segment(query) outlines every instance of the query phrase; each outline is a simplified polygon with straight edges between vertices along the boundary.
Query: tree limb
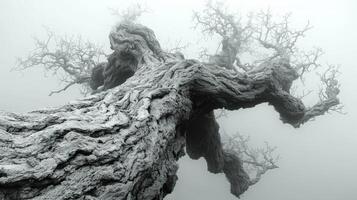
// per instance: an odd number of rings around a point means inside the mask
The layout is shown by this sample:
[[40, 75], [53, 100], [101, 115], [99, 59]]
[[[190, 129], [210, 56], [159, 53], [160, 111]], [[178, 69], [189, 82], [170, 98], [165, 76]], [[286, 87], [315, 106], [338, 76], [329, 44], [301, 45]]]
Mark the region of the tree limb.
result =
[[277, 148], [269, 146], [266, 142], [264, 148], [256, 148], [256, 149], [249, 147], [248, 143], [250, 138], [237, 133], [231, 137], [226, 134], [223, 134], [223, 144], [224, 144], [223, 148], [227, 151], [232, 152], [240, 158], [243, 163], [245, 171], [250, 174], [250, 178], [249, 185], [251, 186], [255, 184], [260, 181], [262, 177], [267, 171], [278, 168], [276, 164], [279, 157], [277, 156], [273, 156], [273, 152]]
[[[80, 37], [59, 36], [48, 29], [46, 29], [47, 33], [47, 38], [43, 40], [34, 37], [35, 43], [35, 49], [25, 58], [18, 58], [17, 65], [13, 68], [16, 70], [23, 70], [35, 67], [43, 67], [45, 70], [61, 77], [62, 82], [66, 83], [66, 86], [62, 89], [50, 93], [50, 95], [64, 91], [69, 87], [77, 83], [82, 84], [89, 80], [91, 69], [102, 61], [105, 57], [103, 50], [97, 45], [88, 41], [86, 42]], [[83, 84], [84, 87], [87, 87], [87, 84]]]

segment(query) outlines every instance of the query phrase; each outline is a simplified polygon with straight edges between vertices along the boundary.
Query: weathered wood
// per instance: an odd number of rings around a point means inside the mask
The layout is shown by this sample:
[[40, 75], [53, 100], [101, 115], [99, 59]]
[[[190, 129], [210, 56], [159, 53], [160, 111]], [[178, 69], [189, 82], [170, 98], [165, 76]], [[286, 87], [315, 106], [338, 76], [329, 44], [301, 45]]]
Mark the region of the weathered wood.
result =
[[[184, 153], [185, 141], [189, 144], [195, 131], [188, 130], [189, 122], [215, 109], [222, 108], [233, 110], [250, 107], [266, 102], [274, 106], [283, 121], [297, 127], [306, 121], [307, 117], [323, 114], [323, 110], [314, 114], [307, 109], [300, 100], [290, 95], [285, 85], [290, 84], [297, 78], [289, 64], [282, 61], [267, 63], [244, 74], [224, 69], [216, 65], [204, 63], [194, 60], [185, 60], [163, 52], [152, 31], [144, 26], [133, 24], [125, 24], [113, 30], [111, 41], [112, 48], [118, 51], [127, 50], [128, 46], [135, 44], [141, 49], [142, 56], [135, 74], [122, 85], [70, 103], [58, 108], [39, 110], [24, 114], [1, 112], [0, 117], [0, 199], [134, 199], [143, 200], [161, 199], [173, 190], [176, 181], [177, 161]], [[236, 170], [240, 168], [239, 158], [225, 152], [217, 168], [209, 171], [224, 172], [232, 185], [232, 192], [238, 196], [247, 189], [244, 182], [247, 178], [243, 171]]]

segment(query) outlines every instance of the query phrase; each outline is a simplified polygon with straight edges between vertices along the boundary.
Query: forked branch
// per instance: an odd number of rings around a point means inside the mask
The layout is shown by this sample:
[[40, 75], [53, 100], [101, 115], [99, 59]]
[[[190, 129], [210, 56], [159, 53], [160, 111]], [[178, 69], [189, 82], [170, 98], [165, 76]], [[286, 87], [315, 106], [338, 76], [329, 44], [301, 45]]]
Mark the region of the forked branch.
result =
[[276, 164], [279, 157], [274, 155], [274, 150], [275, 152], [276, 147], [272, 147], [266, 142], [264, 147], [256, 148], [251, 148], [249, 144], [250, 138], [237, 133], [232, 136], [228, 136], [227, 134], [223, 134], [223, 148], [227, 151], [232, 152], [238, 156], [241, 160], [243, 162], [243, 166], [245, 170], [250, 176], [250, 185], [253, 185], [260, 181], [263, 175], [270, 170], [278, 168]]
[[88, 82], [91, 73], [91, 69], [107, 57], [101, 47], [88, 41], [84, 41], [81, 37], [60, 36], [56, 34], [48, 29], [47, 30], [47, 38], [43, 40], [34, 37], [35, 45], [34, 50], [25, 58], [18, 58], [17, 65], [13, 68], [16, 70], [23, 70], [35, 67], [43, 67], [46, 71], [51, 73], [60, 77], [61, 82], [66, 83], [65, 87], [59, 90], [51, 92], [50, 95], [64, 91], [74, 84], [82, 84]]

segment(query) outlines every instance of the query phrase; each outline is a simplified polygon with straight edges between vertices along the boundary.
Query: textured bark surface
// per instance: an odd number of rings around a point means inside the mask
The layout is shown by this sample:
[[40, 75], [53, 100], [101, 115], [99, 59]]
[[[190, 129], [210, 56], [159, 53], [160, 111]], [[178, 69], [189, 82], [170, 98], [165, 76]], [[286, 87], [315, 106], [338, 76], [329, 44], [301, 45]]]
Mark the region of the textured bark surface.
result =
[[[126, 51], [134, 46], [140, 48], [140, 59], [135, 74], [122, 85], [70, 103], [59, 108], [39, 110], [24, 114], [1, 112], [0, 117], [0, 199], [148, 199], [161, 199], [173, 190], [176, 181], [177, 161], [184, 153], [184, 147], [187, 142], [187, 151], [192, 158], [206, 157], [209, 171], [217, 173], [224, 172], [231, 184], [231, 192], [238, 196], [247, 189], [248, 178], [242, 168], [238, 157], [222, 151], [217, 126], [210, 113], [215, 109], [222, 108], [233, 110], [251, 107], [264, 102], [271, 104], [280, 114], [282, 121], [297, 127], [311, 118], [326, 112], [330, 106], [339, 102], [337, 98], [327, 105], [322, 102], [319, 108], [307, 109], [300, 100], [290, 95], [288, 86], [297, 78], [295, 71], [284, 61], [266, 63], [244, 74], [228, 70], [213, 64], [202, 63], [194, 60], [186, 60], [162, 52], [160, 46], [151, 30], [140, 25], [121, 25], [111, 33], [111, 45], [115, 51]], [[213, 123], [213, 134], [193, 124]], [[207, 147], [212, 140], [215, 148], [202, 148], [196, 141], [204, 141]]]

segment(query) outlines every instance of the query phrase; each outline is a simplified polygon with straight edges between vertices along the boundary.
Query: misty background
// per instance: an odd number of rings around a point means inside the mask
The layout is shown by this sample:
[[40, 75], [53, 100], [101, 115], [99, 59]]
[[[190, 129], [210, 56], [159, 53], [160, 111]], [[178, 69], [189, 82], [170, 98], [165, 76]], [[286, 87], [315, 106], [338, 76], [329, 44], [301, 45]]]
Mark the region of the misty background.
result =
[[[357, 49], [357, 2], [353, 0], [314, 0], [290, 0], [232, 0], [226, 2], [231, 10], [243, 13], [270, 8], [273, 13], [280, 14], [291, 12], [295, 24], [299, 27], [309, 21], [314, 27], [301, 42], [300, 46], [309, 48], [315, 46], [321, 47], [325, 52], [322, 63], [339, 64], [341, 73], [340, 77], [341, 89], [340, 98], [348, 115], [336, 114], [324, 115], [298, 129], [282, 123], [277, 114], [270, 105], [262, 104], [254, 108], [230, 112], [228, 117], [219, 119], [221, 129], [230, 135], [239, 132], [244, 135], [249, 135], [253, 146], [263, 145], [265, 140], [277, 148], [276, 153], [280, 155], [279, 168], [268, 172], [257, 184], [253, 186], [242, 196], [242, 200], [259, 200], [263, 199], [276, 200], [352, 200], [357, 198], [357, 88], [357, 69], [355, 65]], [[49, 97], [50, 91], [61, 88], [58, 78], [46, 73], [40, 68], [35, 68], [21, 72], [11, 71], [17, 57], [25, 57], [34, 47], [33, 37], [44, 38], [46, 35], [45, 26], [60, 35], [80, 35], [84, 38], [101, 45], [110, 53], [108, 35], [114, 24], [118, 21], [118, 17], [113, 15], [111, 9], [124, 9], [135, 1], [114, 0], [0, 0], [0, 110], [21, 113], [45, 107], [59, 106], [82, 96], [77, 87], [70, 88], [68, 91]], [[146, 6], [150, 12], [141, 17], [141, 22], [152, 29], [164, 48], [174, 47], [177, 42], [190, 44], [184, 52], [186, 58], [196, 58], [202, 46], [214, 49], [219, 40], [204, 37], [199, 32], [192, 29], [192, 10], [201, 10], [206, 2], [202, 0], [184, 1], [147, 0], [149, 1], [136, 1]], [[205, 163], [202, 159], [197, 161], [192, 160], [185, 156], [179, 162], [178, 180], [174, 192], [165, 199], [174, 200], [193, 199], [202, 200], [232, 200], [236, 198], [230, 194], [229, 184], [223, 174], [211, 174], [207, 172]], [[314, 88], [318, 86], [318, 81], [311, 81], [308, 86]]]

